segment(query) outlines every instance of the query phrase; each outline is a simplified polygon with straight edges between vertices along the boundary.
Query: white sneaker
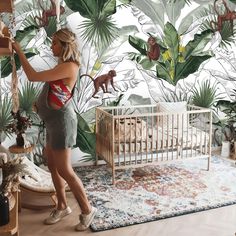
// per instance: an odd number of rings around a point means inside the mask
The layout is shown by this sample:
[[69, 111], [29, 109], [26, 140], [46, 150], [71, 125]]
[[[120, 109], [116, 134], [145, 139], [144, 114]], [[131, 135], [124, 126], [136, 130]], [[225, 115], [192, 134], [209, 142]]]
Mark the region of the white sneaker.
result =
[[50, 214], [49, 217], [44, 220], [44, 224], [49, 225], [54, 224], [61, 220], [64, 217], [68, 215], [72, 212], [71, 208], [69, 206], [63, 210], [54, 209]]
[[82, 214], [78, 217], [80, 217], [80, 222], [75, 226], [75, 230], [78, 231], [83, 231], [87, 229], [88, 229], [88, 228], [92, 222], [96, 214], [97, 210], [98, 209], [92, 206], [92, 209], [90, 213], [86, 215], [87, 214]]

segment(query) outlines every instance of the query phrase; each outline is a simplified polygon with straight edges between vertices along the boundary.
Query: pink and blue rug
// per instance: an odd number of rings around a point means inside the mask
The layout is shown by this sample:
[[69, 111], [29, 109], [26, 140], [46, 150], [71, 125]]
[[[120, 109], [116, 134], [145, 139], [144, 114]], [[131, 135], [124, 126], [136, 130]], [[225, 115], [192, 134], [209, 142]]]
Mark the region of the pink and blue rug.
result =
[[100, 231], [142, 223], [148, 222], [195, 212], [207, 210], [224, 206], [236, 203], [236, 166], [229, 162], [213, 156], [210, 171], [206, 171], [207, 159], [191, 160], [187, 160], [183, 162], [177, 162], [170, 164], [155, 165], [139, 168], [132, 168], [125, 170], [120, 170], [116, 171], [116, 185], [111, 185], [111, 174], [110, 169], [106, 165], [83, 167], [77, 167], [76, 171], [84, 183], [89, 198], [98, 209], [98, 212], [91, 226], [92, 231]]

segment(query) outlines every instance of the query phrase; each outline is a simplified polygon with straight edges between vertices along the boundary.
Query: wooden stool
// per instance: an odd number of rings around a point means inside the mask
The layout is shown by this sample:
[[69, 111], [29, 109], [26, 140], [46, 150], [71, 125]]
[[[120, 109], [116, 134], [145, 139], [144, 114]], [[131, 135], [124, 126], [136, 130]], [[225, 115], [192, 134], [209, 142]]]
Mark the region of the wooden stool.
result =
[[33, 163], [34, 160], [33, 159], [33, 153], [34, 147], [33, 143], [30, 147], [26, 148], [18, 146], [15, 144], [13, 145], [8, 148], [10, 153], [11, 153], [17, 156], [18, 155], [30, 154], [30, 159]]

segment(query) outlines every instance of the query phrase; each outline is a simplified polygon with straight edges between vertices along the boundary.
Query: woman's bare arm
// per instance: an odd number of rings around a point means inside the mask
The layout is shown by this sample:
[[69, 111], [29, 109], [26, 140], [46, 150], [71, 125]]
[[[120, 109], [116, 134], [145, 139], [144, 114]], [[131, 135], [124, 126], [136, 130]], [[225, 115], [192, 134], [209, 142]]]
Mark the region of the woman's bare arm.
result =
[[56, 66], [52, 69], [47, 70], [38, 72], [31, 66], [28, 60], [22, 50], [19, 44], [20, 43], [14, 42], [13, 45], [14, 50], [15, 50], [19, 57], [21, 64], [26, 75], [29, 81], [41, 81], [43, 82], [52, 81], [69, 78], [74, 77], [77, 75], [79, 67], [74, 63], [72, 62], [68, 62], [62, 63]]

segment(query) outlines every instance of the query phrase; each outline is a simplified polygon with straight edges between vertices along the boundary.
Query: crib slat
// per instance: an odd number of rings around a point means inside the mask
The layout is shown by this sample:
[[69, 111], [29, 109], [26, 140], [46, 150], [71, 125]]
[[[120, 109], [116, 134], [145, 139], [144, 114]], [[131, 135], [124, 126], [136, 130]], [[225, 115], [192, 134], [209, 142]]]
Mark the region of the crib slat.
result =
[[126, 129], [127, 129], [125, 121], [126, 118], [124, 118], [124, 159], [123, 164], [126, 165]]
[[164, 154], [164, 127], [163, 123], [164, 121], [164, 117], [162, 117], [161, 125], [162, 129], [162, 133], [161, 144], [161, 155], [162, 153], [161, 157], [161, 161], [165, 160], [164, 159], [163, 152]]
[[190, 157], [188, 156], [189, 154], [188, 155], [189, 151], [189, 113], [187, 113], [186, 116], [186, 122], [187, 120], [186, 129], [186, 148], [187, 146], [186, 151], [186, 158]]
[[166, 159], [168, 162], [169, 155], [169, 151], [168, 151], [170, 140], [170, 134], [169, 136], [170, 128], [170, 123], [172, 123], [172, 119], [169, 118], [173, 116], [169, 114], [167, 116], [167, 123], [166, 130], [167, 138], [167, 142], [165, 147]]
[[174, 151], [173, 153], [174, 149], [174, 137], [173, 139], [174, 135], [174, 115], [172, 115], [172, 127], [171, 132], [172, 130], [171, 136], [172, 134], [171, 141], [171, 146], [170, 144], [171, 150], [171, 158], [173, 161], [174, 157]]
[[157, 155], [156, 159], [158, 162], [159, 158], [158, 160], [159, 145], [158, 144], [160, 139], [159, 134], [160, 121], [159, 123], [160, 119], [160, 117], [162, 116], [158, 115], [157, 114], [156, 125], [156, 139], [155, 143], [156, 147], [156, 151]]
[[180, 130], [181, 136], [181, 157], [183, 160], [184, 155], [183, 157], [184, 153], [184, 127], [183, 123], [184, 119], [183, 117], [183, 113], [181, 113], [180, 116], [180, 122], [182, 126]]
[[148, 163], [148, 125], [149, 121], [148, 120], [148, 116], [145, 116], [146, 127], [145, 132], [146, 132], [145, 137], [146, 138], [145, 141], [145, 147], [146, 145], [145, 150], [146, 158], [145, 162]]
[[[151, 130], [150, 137], [151, 135], [150, 141], [151, 155], [151, 162], [155, 161], [154, 160], [154, 152], [153, 154], [154, 150], [154, 142], [153, 138], [154, 132], [153, 133], [154, 127], [154, 116], [151, 116]], [[152, 107], [152, 112], [150, 113], [153, 113], [153, 109]]]
[[120, 147], [121, 143], [120, 142], [120, 120], [119, 116], [117, 120], [116, 118], [116, 123], [118, 126], [118, 137], [117, 142], [118, 140], [118, 165], [120, 166], [121, 165], [120, 160], [120, 152], [121, 154], [120, 150], [121, 152]]

